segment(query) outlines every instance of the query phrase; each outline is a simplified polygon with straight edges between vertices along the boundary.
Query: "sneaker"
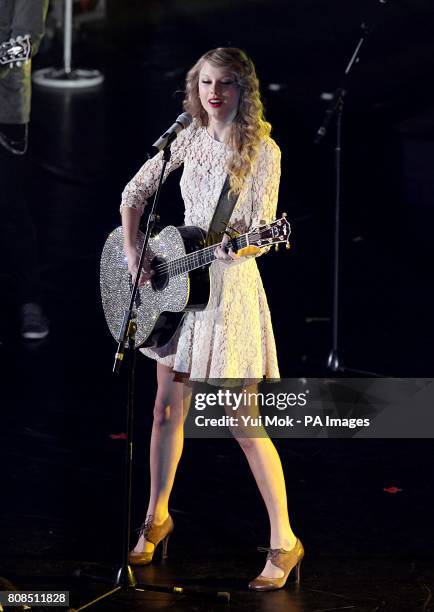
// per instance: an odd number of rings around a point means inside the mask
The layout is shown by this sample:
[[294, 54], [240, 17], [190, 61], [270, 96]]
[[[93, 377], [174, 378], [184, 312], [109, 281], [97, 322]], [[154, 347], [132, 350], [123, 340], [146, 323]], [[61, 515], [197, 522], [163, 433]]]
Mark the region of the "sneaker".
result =
[[45, 338], [49, 333], [48, 321], [42, 313], [42, 309], [40, 305], [36, 303], [27, 303], [22, 306], [21, 311], [21, 336], [25, 339], [32, 339], [37, 340]]

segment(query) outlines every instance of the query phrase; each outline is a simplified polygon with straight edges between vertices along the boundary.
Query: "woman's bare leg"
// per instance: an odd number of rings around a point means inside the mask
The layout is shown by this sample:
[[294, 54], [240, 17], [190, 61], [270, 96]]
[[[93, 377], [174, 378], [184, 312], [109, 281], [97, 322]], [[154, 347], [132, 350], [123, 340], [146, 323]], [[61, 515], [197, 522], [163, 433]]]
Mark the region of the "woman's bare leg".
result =
[[[286, 487], [280, 458], [274, 445], [264, 429], [255, 427], [250, 430], [233, 428], [232, 432], [240, 445], [245, 455], [267, 509], [270, 525], [270, 548], [282, 548], [289, 550], [293, 548], [296, 542], [296, 538], [291, 528], [288, 515]], [[240, 407], [237, 411], [237, 417], [249, 415], [253, 418], [259, 414], [256, 404], [251, 403]], [[268, 561], [262, 573], [266, 577], [281, 577], [284, 573], [281, 569], [277, 568]], [[248, 393], [257, 393], [257, 386], [247, 388]]]
[[[167, 519], [169, 498], [173, 485], [177, 467], [182, 453], [184, 436], [183, 431], [183, 424], [188, 408], [191, 391], [188, 385], [173, 380], [174, 376], [172, 369], [157, 362], [157, 378], [158, 386], [154, 409], [154, 418], [151, 437], [150, 452], [150, 469], [151, 485], [147, 516], [153, 515], [156, 525], [163, 523]], [[155, 546], [151, 543], [146, 541], [142, 534], [134, 550], [136, 552], [151, 552]]]

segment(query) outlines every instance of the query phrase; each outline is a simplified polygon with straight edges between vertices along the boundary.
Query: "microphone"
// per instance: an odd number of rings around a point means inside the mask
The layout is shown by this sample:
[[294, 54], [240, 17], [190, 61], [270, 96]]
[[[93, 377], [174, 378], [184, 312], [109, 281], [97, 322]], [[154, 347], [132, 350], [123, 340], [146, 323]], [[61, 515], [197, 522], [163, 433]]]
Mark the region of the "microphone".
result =
[[157, 148], [159, 151], [163, 150], [175, 140], [179, 132], [180, 132], [191, 124], [193, 118], [190, 114], [185, 112], [178, 116], [177, 120], [172, 125], [152, 146]]

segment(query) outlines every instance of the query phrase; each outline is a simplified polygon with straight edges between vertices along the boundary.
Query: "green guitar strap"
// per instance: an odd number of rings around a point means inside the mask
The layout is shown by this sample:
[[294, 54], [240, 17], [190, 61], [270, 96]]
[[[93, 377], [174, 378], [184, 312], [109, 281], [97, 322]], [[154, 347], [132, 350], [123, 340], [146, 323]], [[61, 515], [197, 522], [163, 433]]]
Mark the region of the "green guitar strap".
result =
[[238, 198], [238, 194], [230, 194], [230, 185], [229, 176], [227, 175], [209, 227], [206, 240], [206, 246], [209, 246], [220, 243], [222, 240]]

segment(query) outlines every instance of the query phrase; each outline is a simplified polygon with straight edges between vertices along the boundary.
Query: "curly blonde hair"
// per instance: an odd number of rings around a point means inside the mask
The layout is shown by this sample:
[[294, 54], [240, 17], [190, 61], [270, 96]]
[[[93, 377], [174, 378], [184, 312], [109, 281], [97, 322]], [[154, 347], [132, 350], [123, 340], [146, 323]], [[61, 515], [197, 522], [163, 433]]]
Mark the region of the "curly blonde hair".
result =
[[219, 47], [204, 54], [189, 71], [186, 78], [184, 109], [192, 115], [202, 127], [208, 125], [208, 115], [202, 106], [199, 96], [199, 74], [206, 61], [217, 67], [224, 67], [233, 73], [240, 88], [240, 97], [237, 115], [232, 123], [229, 144], [234, 152], [228, 162], [228, 169], [231, 191], [235, 193], [240, 193], [245, 179], [252, 167], [254, 161], [258, 154], [261, 140], [271, 132], [271, 126], [264, 118], [264, 111], [259, 89], [259, 83], [253, 62], [243, 51], [237, 48]]

